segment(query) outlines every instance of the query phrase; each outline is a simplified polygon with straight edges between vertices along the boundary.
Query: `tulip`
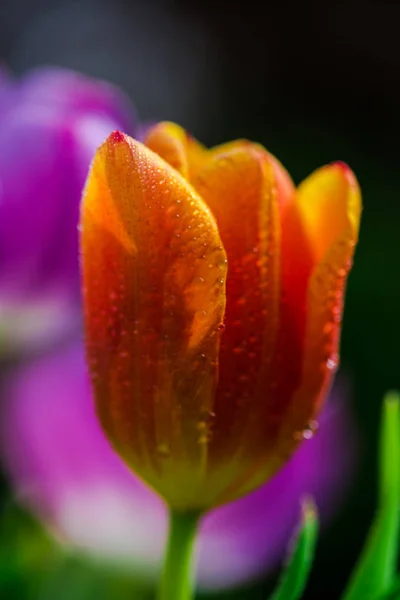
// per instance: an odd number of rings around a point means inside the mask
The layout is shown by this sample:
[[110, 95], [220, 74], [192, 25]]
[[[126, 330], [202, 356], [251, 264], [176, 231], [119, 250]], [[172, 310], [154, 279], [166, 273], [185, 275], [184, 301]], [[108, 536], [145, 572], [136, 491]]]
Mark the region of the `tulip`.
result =
[[119, 132], [112, 133], [96, 154], [86, 185], [81, 214], [81, 237], [87, 352], [99, 417], [110, 442], [127, 463], [178, 512], [201, 511], [241, 497], [270, 478], [285, 462], [301, 440], [311, 435], [316, 426], [315, 420], [338, 363], [338, 348], [344, 289], [358, 235], [361, 201], [357, 181], [348, 167], [338, 162], [316, 171], [295, 190], [284, 168], [260, 146], [243, 140], [206, 151], [177, 126], [162, 123], [151, 130], [146, 141], [151, 149]]
[[[95, 414], [89, 380], [81, 344], [75, 342], [69, 346], [18, 366], [5, 376], [3, 390], [5, 401], [1, 413], [1, 450], [3, 464], [19, 500], [39, 517], [48, 531], [71, 550], [77, 549], [102, 566], [117, 566], [141, 577], [154, 578], [160, 567], [162, 549], [167, 529], [166, 511], [160, 499], [132, 475], [105, 439]], [[303, 441], [300, 448], [278, 475], [258, 490], [207, 515], [199, 531], [199, 584], [204, 589], [228, 588], [243, 583], [272, 570], [283, 557], [299, 517], [300, 500], [306, 494], [312, 494], [320, 509], [322, 526], [327, 524], [342, 501], [354, 472], [356, 434], [347, 410], [348, 394], [346, 382], [341, 379], [335, 387], [320, 421], [320, 428], [312, 439]]]
[[0, 353], [6, 355], [42, 350], [80, 330], [81, 309], [77, 227], [79, 216], [79, 203], [86, 175], [96, 148], [113, 129], [121, 127], [134, 134], [135, 115], [126, 97], [111, 85], [64, 69], [40, 68], [29, 72], [19, 79], [14, 79], [3, 69], [0, 74], [0, 252], [1, 256], [0, 281]]
[[200, 516], [211, 509], [239, 498], [265, 483], [284, 465], [300, 442], [314, 433], [317, 417], [338, 365], [338, 351], [345, 286], [358, 236], [361, 202], [358, 184], [351, 170], [341, 162], [326, 166], [309, 176], [296, 190], [284, 168], [262, 146], [241, 140], [208, 151], [174, 124], [162, 123], [149, 131], [145, 145], [116, 130], [97, 151], [86, 184], [81, 211], [81, 244], [87, 356], [99, 419], [110, 442], [129, 467], [164, 499], [170, 508], [170, 530], [159, 600], [186, 600], [191, 597], [191, 560], [193, 543]]

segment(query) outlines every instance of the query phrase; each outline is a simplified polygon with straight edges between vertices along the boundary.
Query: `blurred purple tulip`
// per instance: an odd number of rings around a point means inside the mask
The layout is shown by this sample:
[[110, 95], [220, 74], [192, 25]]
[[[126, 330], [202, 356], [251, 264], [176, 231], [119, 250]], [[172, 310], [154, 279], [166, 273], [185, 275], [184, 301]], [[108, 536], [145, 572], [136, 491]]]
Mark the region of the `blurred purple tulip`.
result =
[[19, 80], [12, 79], [3, 69], [0, 74], [0, 354], [24, 351], [41, 346], [80, 325], [79, 282], [77, 228], [80, 197], [89, 165], [95, 150], [111, 131], [116, 128], [135, 134], [135, 116], [132, 108], [123, 94], [109, 84], [91, 79], [71, 71], [52, 68], [41, 68], [28, 73]]
[[[152, 575], [159, 565], [166, 531], [166, 518], [162, 502], [129, 472], [109, 446], [94, 415], [89, 384], [81, 347], [74, 346], [50, 357], [38, 359], [26, 366], [20, 366], [9, 378], [4, 389], [6, 401], [1, 419], [2, 427], [3, 460], [20, 498], [38, 514], [51, 530], [58, 532], [66, 541], [104, 559], [121, 561], [132, 569]], [[215, 511], [205, 518], [200, 538], [200, 584], [204, 587], [229, 587], [274, 568], [282, 558], [298, 519], [300, 501], [305, 493], [314, 495], [322, 515], [322, 521], [326, 522], [342, 496], [353, 467], [354, 434], [343, 406], [343, 392], [336, 388], [321, 419], [319, 432], [313, 439], [305, 442], [284, 469], [268, 484], [245, 498]]]

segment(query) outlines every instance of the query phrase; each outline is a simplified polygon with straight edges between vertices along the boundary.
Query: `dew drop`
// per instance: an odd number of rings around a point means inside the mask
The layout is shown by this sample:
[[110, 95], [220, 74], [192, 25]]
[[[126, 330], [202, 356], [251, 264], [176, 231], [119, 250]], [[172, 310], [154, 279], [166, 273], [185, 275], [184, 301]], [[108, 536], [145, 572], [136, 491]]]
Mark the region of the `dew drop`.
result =
[[337, 355], [333, 355], [329, 357], [326, 362], [326, 366], [329, 370], [334, 371], [338, 366], [339, 359]]
[[166, 458], [170, 456], [170, 450], [167, 444], [163, 443], [161, 443], [157, 445], [157, 451], [160, 456], [164, 458]]
[[318, 422], [314, 420], [313, 420], [309, 422], [307, 426], [303, 432], [303, 438], [306, 439], [311, 439], [318, 430], [319, 426]]
[[233, 353], [237, 355], [242, 353], [243, 352], [243, 348], [241, 346], [237, 346], [233, 348]]
[[317, 431], [319, 426], [318, 422], [314, 420], [311, 420], [307, 425], [304, 430], [299, 431], [294, 434], [294, 439], [298, 440], [299, 441], [304, 440], [308, 440], [312, 439], [314, 435]]
[[335, 326], [335, 323], [331, 321], [327, 323], [326, 323], [323, 328], [323, 333], [327, 335], [331, 333], [333, 330]]

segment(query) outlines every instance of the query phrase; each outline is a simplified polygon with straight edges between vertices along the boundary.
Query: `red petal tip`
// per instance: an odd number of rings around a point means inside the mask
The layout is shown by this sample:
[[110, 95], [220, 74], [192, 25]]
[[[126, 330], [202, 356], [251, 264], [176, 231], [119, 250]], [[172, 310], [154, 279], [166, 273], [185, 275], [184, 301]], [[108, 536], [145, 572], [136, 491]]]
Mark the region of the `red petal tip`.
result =
[[345, 173], [346, 174], [350, 173], [351, 171], [350, 167], [344, 162], [339, 160], [340, 161], [335, 161], [331, 162], [331, 165], [334, 166], [340, 167]]
[[350, 186], [354, 187], [357, 183], [355, 176], [352, 170], [345, 162], [341, 161], [335, 161], [330, 164], [333, 166], [339, 167], [341, 169], [344, 176]]
[[125, 136], [124, 135], [123, 133], [117, 130], [116, 130], [112, 132], [109, 137], [109, 140], [114, 143], [118, 143], [124, 141]]

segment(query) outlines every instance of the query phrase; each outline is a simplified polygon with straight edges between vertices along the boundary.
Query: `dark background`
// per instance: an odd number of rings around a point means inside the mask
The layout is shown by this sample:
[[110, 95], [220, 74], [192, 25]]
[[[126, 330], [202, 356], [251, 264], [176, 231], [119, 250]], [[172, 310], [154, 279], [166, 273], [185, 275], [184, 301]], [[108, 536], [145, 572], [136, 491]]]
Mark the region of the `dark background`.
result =
[[[356, 415], [362, 442], [359, 468], [347, 503], [320, 541], [314, 570], [306, 598], [337, 598], [359, 552], [374, 509], [375, 499], [377, 427], [382, 396], [387, 389], [400, 386], [399, 346], [400, 330], [399, 225], [400, 221], [398, 140], [400, 132], [400, 5], [384, 3], [326, 3], [268, 4], [249, 0], [239, 3], [192, 1], [137, 1], [0, 0], [0, 57], [18, 74], [36, 65], [49, 64], [67, 66], [116, 83], [130, 95], [142, 119], [176, 120], [209, 145], [241, 136], [261, 142], [284, 163], [297, 183], [319, 165], [339, 159], [349, 163], [362, 184], [364, 208], [360, 242], [348, 288], [342, 348], [342, 366], [352, 377], [354, 391], [351, 402]], [[269, 580], [227, 597], [265, 599], [271, 584]]]

